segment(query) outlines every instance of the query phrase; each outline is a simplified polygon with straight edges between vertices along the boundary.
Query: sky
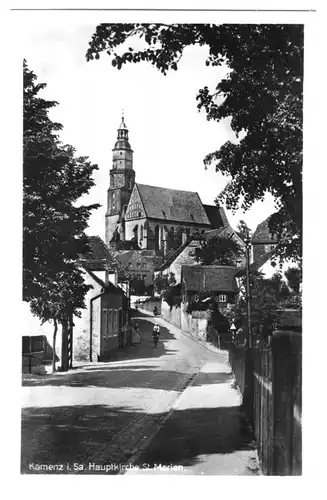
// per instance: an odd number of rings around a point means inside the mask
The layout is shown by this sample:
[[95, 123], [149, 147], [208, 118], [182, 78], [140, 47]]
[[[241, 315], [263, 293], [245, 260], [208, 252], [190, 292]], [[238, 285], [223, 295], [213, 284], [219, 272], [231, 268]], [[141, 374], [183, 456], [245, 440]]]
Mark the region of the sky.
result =
[[[180, 62], [178, 71], [169, 73], [165, 76], [148, 63], [126, 64], [120, 71], [113, 67], [108, 56], [104, 54], [97, 60], [86, 62], [85, 54], [97, 24], [69, 19], [54, 23], [48, 14], [40, 24], [38, 17], [24, 24], [22, 52], [30, 68], [47, 87], [40, 96], [56, 101], [60, 104], [50, 112], [51, 119], [61, 122], [64, 128], [60, 135], [63, 142], [74, 146], [78, 155], [88, 156], [92, 163], [98, 164], [99, 170], [95, 172], [95, 186], [80, 202], [87, 203], [98, 203], [102, 206], [90, 216], [88, 235], [98, 235], [104, 239], [106, 196], [109, 185], [109, 172], [112, 162], [112, 153], [123, 109], [131, 146], [134, 152], [134, 169], [136, 173], [136, 182], [175, 189], [198, 192], [203, 203], [212, 204], [229, 179], [215, 172], [214, 166], [204, 169], [203, 160], [207, 154], [217, 150], [228, 140], [236, 141], [236, 137], [230, 128], [228, 119], [219, 123], [207, 120], [205, 112], [198, 112], [196, 97], [198, 90], [206, 85], [213, 89], [229, 68], [205, 67], [205, 59], [209, 49], [197, 46], [186, 49]], [[252, 229], [274, 211], [272, 196], [267, 196], [266, 201], [257, 203], [248, 212], [226, 213], [234, 229], [241, 218]]]

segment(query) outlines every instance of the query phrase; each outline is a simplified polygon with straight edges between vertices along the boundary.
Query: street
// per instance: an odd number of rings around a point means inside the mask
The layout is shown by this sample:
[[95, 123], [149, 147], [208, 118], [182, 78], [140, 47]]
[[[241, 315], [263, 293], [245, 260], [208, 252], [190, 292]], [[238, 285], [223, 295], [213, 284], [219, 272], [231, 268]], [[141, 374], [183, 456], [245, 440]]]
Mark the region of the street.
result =
[[[68, 372], [42, 376], [24, 376], [22, 392], [22, 452], [21, 473], [142, 474], [168, 474], [255, 475], [260, 474], [255, 446], [251, 435], [239, 409], [240, 397], [225, 353], [205, 348], [183, 334], [180, 330], [161, 319], [140, 314], [139, 322], [142, 339], [140, 344], [121, 349], [113, 359], [105, 363], [87, 363]], [[153, 347], [151, 335], [153, 322], [157, 322], [162, 330], [157, 348]]]

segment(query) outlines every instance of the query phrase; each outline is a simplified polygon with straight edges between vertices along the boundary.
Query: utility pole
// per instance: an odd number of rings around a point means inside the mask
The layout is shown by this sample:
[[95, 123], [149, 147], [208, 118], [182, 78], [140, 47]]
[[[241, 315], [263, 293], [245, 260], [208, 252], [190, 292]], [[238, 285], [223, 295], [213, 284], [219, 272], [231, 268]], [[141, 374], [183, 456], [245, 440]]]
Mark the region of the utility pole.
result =
[[243, 401], [242, 405], [252, 425], [253, 422], [254, 387], [254, 374], [253, 351], [252, 331], [251, 324], [251, 296], [250, 273], [250, 249], [251, 241], [248, 229], [244, 236], [244, 241], [246, 248], [246, 292], [247, 314], [247, 333], [245, 351], [245, 381], [244, 386]]

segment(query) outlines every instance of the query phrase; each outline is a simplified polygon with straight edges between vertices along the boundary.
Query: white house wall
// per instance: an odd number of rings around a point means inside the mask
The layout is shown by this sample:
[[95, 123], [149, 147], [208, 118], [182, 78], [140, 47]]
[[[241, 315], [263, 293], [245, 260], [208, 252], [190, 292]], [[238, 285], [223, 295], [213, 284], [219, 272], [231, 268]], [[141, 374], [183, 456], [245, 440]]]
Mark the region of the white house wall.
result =
[[[91, 285], [94, 287], [88, 291], [85, 297], [85, 301], [86, 309], [81, 309], [81, 318], [76, 317], [74, 318], [73, 341], [73, 357], [76, 359], [86, 350], [86, 357], [88, 360], [88, 350], [90, 330], [90, 299], [101, 293], [102, 286], [98, 283], [86, 272], [84, 272], [85, 285]], [[92, 342], [94, 349], [93, 348], [94, 355], [99, 354], [100, 344], [100, 298], [93, 301], [93, 340]]]
[[180, 284], [181, 278], [181, 269], [183, 265], [191, 265], [196, 263], [195, 258], [195, 249], [200, 247], [200, 242], [197, 240], [195, 240], [190, 242], [190, 243], [178, 256], [170, 266], [163, 270], [163, 274], [167, 274], [172, 273], [175, 275], [176, 282]]

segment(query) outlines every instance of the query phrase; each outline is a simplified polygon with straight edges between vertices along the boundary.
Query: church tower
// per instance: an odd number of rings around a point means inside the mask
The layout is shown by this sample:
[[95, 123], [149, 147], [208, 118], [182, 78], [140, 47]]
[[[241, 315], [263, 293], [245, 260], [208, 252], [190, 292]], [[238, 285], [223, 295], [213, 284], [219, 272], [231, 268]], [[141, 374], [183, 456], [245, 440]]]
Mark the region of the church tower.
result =
[[129, 200], [135, 181], [135, 173], [133, 169], [133, 151], [129, 143], [128, 132], [123, 115], [122, 120], [118, 131], [117, 140], [113, 149], [112, 168], [110, 171], [110, 182], [107, 199], [107, 210], [105, 224], [105, 241], [108, 247], [109, 247], [113, 237], [116, 242], [120, 240], [125, 241], [125, 223], [124, 221], [125, 213]]

